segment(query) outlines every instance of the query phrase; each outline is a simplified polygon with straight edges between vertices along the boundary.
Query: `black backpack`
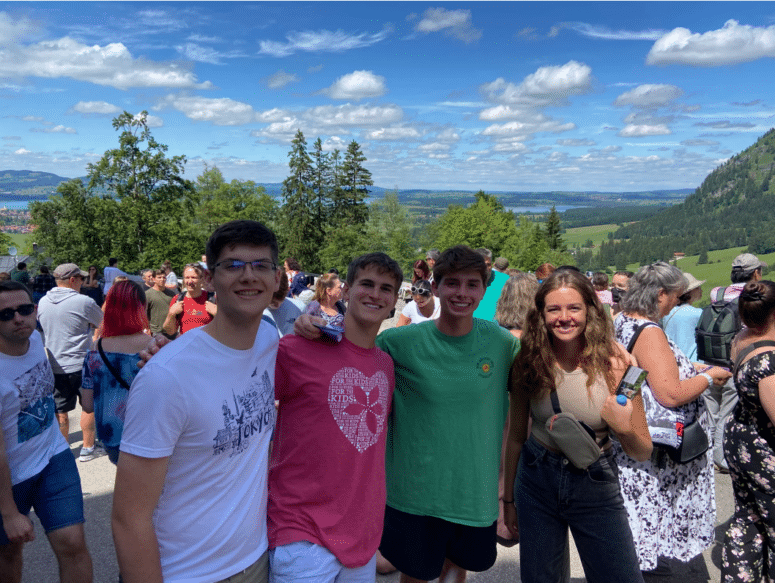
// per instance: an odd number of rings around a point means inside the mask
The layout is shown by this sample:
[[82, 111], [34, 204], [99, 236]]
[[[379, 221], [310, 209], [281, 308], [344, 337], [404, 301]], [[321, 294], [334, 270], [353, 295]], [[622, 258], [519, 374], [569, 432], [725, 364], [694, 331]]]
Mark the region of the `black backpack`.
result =
[[731, 357], [731, 345], [733, 339], [742, 327], [739, 311], [738, 297], [728, 301], [723, 300], [726, 288], [720, 288], [717, 297], [721, 299], [711, 303], [703, 309], [695, 330], [695, 335], [697, 346], [697, 359], [706, 363], [731, 368], [733, 363]]

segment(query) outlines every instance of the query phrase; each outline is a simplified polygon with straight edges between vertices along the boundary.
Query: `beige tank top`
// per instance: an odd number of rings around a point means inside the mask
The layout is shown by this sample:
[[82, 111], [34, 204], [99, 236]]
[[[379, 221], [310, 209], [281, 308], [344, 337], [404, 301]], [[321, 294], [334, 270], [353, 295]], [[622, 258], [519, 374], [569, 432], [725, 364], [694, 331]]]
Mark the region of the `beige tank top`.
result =
[[[600, 377], [593, 382], [588, 393], [586, 385], [588, 376], [580, 369], [568, 372], [558, 369], [556, 380], [557, 394], [561, 410], [568, 413], [572, 413], [579, 421], [583, 421], [595, 431], [598, 443], [608, 435], [608, 427], [605, 421], [600, 417], [600, 412], [609, 392], [604, 379]], [[546, 421], [555, 414], [548, 393], [542, 399], [531, 399], [532, 433], [545, 445], [556, 448], [554, 442], [545, 427]]]

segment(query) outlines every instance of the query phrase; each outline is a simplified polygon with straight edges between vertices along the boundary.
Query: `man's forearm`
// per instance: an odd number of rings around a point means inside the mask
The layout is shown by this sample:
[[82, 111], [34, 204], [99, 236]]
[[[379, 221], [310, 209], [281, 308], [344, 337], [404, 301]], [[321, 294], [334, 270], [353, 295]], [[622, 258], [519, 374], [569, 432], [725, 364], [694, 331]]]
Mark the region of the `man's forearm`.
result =
[[166, 318], [162, 328], [165, 333], [169, 335], [174, 335], [177, 331], [178, 326], [177, 317], [173, 315], [168, 315]]
[[134, 517], [124, 517], [114, 509], [112, 522], [113, 538], [118, 560], [121, 577], [124, 583], [163, 583], [158, 542], [152, 522], [148, 520], [139, 520]]

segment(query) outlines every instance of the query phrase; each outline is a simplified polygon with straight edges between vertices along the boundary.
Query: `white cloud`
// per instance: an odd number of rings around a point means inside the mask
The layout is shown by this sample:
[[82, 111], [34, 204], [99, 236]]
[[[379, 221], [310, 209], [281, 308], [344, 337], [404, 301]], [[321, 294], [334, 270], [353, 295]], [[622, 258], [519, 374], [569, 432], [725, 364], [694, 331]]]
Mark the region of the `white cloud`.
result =
[[77, 132], [74, 128], [66, 127], [62, 125], [58, 125], [56, 126], [40, 128], [32, 128], [28, 131], [39, 133], [58, 133], [73, 134], [77, 134]]
[[480, 39], [482, 35], [482, 30], [473, 27], [471, 20], [471, 12], [468, 10], [447, 10], [444, 8], [428, 8], [425, 12], [422, 19], [415, 27], [416, 32], [429, 33], [442, 31], [447, 35], [459, 39], [466, 43], [474, 42]]
[[163, 119], [159, 117], [150, 114], [146, 116], [146, 124], [148, 128], [158, 128], [163, 127], [164, 123]]
[[591, 147], [597, 144], [594, 140], [586, 139], [559, 139], [555, 142], [560, 146], [575, 147], [585, 147], [583, 146]]
[[460, 135], [454, 128], [448, 127], [450, 128], [446, 128], [437, 134], [436, 139], [439, 142], [450, 143], [456, 143], [460, 141]]
[[189, 42], [182, 45], [175, 46], [175, 49], [185, 58], [194, 61], [218, 65], [222, 63], [221, 58], [222, 57], [221, 53], [211, 47], [207, 47], [193, 42]]
[[656, 40], [666, 33], [664, 30], [655, 30], [651, 29], [642, 31], [618, 30], [613, 30], [607, 27], [585, 23], [576, 22], [574, 23], [563, 23], [553, 28], [555, 37], [561, 28], [567, 28], [587, 37], [605, 40]]
[[682, 96], [684, 92], [680, 88], [673, 85], [663, 84], [643, 84], [618, 96], [612, 104], [617, 107], [628, 106], [639, 108], [654, 108], [667, 106], [674, 100]]
[[71, 108], [71, 111], [87, 115], [91, 114], [96, 115], [110, 115], [122, 113], [122, 109], [117, 106], [104, 101], [80, 101]]
[[15, 151], [14, 150], [14, 154], [20, 155], [24, 155], [29, 154], [32, 152], [24, 148], [20, 148]]
[[339, 78], [329, 87], [320, 92], [334, 99], [343, 100], [358, 100], [370, 97], [378, 97], [384, 95], [387, 91], [385, 84], [385, 78], [374, 74], [370, 71], [360, 70], [343, 76]]
[[631, 124], [624, 127], [617, 135], [621, 137], [641, 137], [661, 135], [669, 135], [673, 132], [664, 124], [652, 125], [633, 125]]
[[389, 127], [385, 128], [381, 128], [370, 131], [365, 134], [366, 139], [380, 141], [388, 141], [409, 140], [418, 139], [423, 136], [418, 130], [412, 127]]
[[661, 65], [678, 64], [708, 67], [721, 66], [753, 61], [765, 57], [775, 57], [775, 26], [763, 27], [755, 27], [748, 25], [741, 25], [735, 20], [728, 20], [721, 29], [698, 34], [682, 27], [675, 28], [656, 41], [647, 55], [646, 63], [650, 65]]
[[373, 34], [362, 33], [358, 34], [349, 34], [339, 30], [334, 32], [326, 30], [317, 31], [289, 32], [286, 36], [287, 42], [283, 43], [274, 41], [259, 41], [260, 49], [258, 53], [276, 57], [286, 57], [300, 51], [309, 52], [341, 52], [373, 45], [385, 39], [392, 30], [387, 26], [381, 32]]
[[[211, 88], [211, 82], [198, 83], [196, 75], [178, 62], [156, 62], [141, 58], [134, 58], [123, 43], [111, 43], [104, 46], [95, 45], [89, 46], [68, 37], [23, 45], [19, 36], [5, 34], [0, 43], [0, 77], [31, 77], [54, 78], [64, 77], [125, 90], [134, 87]], [[1, 29], [8, 26], [8, 17], [3, 14], [0, 35], [4, 34]], [[12, 22], [25, 24], [26, 20]]]
[[564, 65], [542, 67], [526, 77], [520, 85], [508, 83], [501, 77], [490, 83], [482, 85], [480, 89], [488, 99], [501, 104], [531, 106], [561, 105], [567, 103], [567, 98], [573, 95], [580, 95], [588, 93], [591, 89], [592, 79], [591, 69], [588, 65], [574, 61], [570, 61]]
[[177, 109], [193, 121], [209, 122], [217, 126], [235, 126], [247, 124], [256, 121], [256, 114], [251, 105], [233, 100], [229, 98], [208, 98], [196, 96], [167, 95], [153, 110], [160, 110], [167, 106]]
[[298, 78], [295, 74], [291, 74], [281, 70], [279, 70], [265, 80], [267, 86], [272, 89], [281, 89], [291, 83], [298, 82]]
[[45, 122], [45, 118], [40, 116], [25, 116], [21, 118], [23, 121], [38, 122]]
[[13, 20], [7, 12], [0, 12], [0, 47], [15, 45], [23, 39], [33, 38], [39, 34], [40, 30], [39, 25], [26, 17], [23, 17]]

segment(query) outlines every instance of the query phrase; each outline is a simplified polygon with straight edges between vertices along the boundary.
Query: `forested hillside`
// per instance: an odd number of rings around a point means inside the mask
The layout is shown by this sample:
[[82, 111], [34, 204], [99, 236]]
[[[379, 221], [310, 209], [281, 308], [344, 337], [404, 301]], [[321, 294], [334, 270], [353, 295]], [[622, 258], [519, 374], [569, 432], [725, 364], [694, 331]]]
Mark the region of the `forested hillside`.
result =
[[601, 247], [601, 264], [616, 265], [635, 262], [642, 264], [658, 259], [669, 259], [675, 251], [692, 255], [713, 250], [746, 245], [752, 253], [767, 253], [775, 251], [774, 207], [775, 203], [775, 129], [768, 132], [749, 148], [731, 158], [708, 176], [700, 187], [681, 204], [670, 207], [639, 223], [622, 227], [614, 235], [612, 240]]

